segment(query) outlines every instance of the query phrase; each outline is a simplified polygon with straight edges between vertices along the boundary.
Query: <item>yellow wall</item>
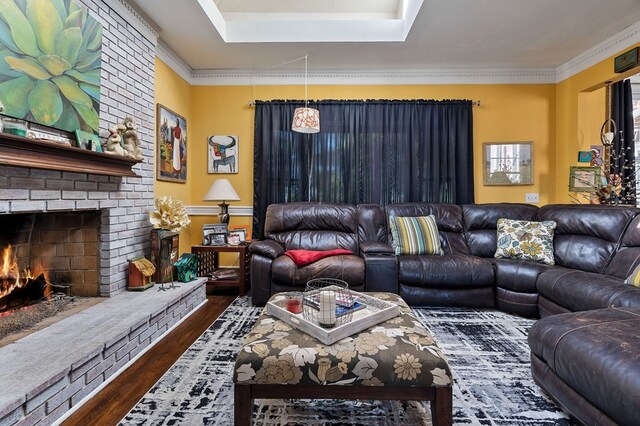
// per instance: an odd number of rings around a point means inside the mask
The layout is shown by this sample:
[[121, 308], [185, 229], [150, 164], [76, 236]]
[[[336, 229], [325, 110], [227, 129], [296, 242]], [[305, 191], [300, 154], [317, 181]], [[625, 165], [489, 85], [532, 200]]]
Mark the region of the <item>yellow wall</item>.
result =
[[[467, 99], [481, 100], [481, 107], [474, 107], [474, 161], [476, 202], [524, 202], [526, 192], [540, 193], [540, 205], [572, 201], [568, 192], [568, 166], [577, 165], [578, 150], [588, 150], [590, 144], [598, 144], [600, 127], [604, 117], [604, 82], [629, 76], [634, 73], [613, 74], [613, 56], [558, 84], [448, 85], [314, 86], [308, 86], [309, 99]], [[254, 90], [249, 86], [190, 86], [160, 60], [156, 60], [156, 101], [185, 116], [188, 123], [188, 184], [157, 182], [156, 195], [173, 195], [190, 205], [215, 206], [215, 202], [206, 202], [201, 199], [216, 177], [228, 178], [242, 200], [229, 203], [233, 206], [253, 206], [253, 143], [254, 109], [248, 106], [254, 95]], [[534, 161], [534, 184], [526, 186], [483, 186], [482, 143], [503, 141], [533, 141]], [[239, 135], [239, 173], [215, 175], [207, 173], [207, 138], [211, 135]], [[259, 86], [255, 88], [255, 99], [301, 99], [304, 95], [303, 86]], [[216, 217], [194, 216], [190, 227], [181, 238], [181, 251], [188, 251], [190, 244], [200, 243], [202, 224], [218, 222]], [[230, 225], [250, 225], [251, 217], [232, 216]]]
[[628, 77], [638, 72], [637, 68], [622, 74], [614, 73], [614, 58], [635, 46], [631, 46], [622, 51], [575, 75], [557, 84], [556, 90], [557, 108], [556, 120], [557, 126], [555, 152], [556, 163], [554, 172], [555, 178], [555, 203], [572, 202], [571, 195], [568, 191], [569, 175], [570, 166], [577, 165], [577, 151], [587, 149], [592, 144], [600, 144], [599, 134], [605, 115], [604, 91], [603, 86], [606, 81], [618, 81]]
[[[191, 168], [192, 158], [196, 151], [193, 146], [192, 119], [191, 111], [192, 105], [191, 96], [192, 86], [179, 76], [163, 62], [156, 58], [155, 65], [155, 102], [166, 107], [185, 118], [187, 123], [187, 157], [189, 162], [187, 170], [187, 183], [179, 183], [155, 180], [155, 197], [170, 195], [188, 205], [192, 205], [191, 192], [191, 183], [196, 175]], [[181, 232], [180, 241], [180, 253], [190, 252], [192, 231], [194, 226], [193, 224]], [[154, 153], [158, 152], [154, 146]]]

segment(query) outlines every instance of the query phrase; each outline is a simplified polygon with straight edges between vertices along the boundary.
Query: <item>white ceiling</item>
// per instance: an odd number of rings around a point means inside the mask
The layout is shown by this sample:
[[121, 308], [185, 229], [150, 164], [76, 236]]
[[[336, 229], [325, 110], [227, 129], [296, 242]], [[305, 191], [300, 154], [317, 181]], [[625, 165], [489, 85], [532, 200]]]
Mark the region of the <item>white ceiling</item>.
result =
[[[613, 35], [640, 22], [640, 0], [424, 0], [405, 42], [256, 42], [226, 43], [201, 6], [208, 8], [215, 0], [126, 0], [149, 17], [158, 28], [161, 40], [177, 54], [193, 71], [248, 70], [262, 69], [309, 54], [309, 71], [332, 72], [386, 70], [390, 71], [506, 69], [513, 70], [542, 70], [555, 69]], [[324, 5], [329, 14], [354, 14], [354, 8], [344, 8], [346, 3], [358, 6], [372, 2], [380, 8], [366, 13], [379, 17], [397, 14], [397, 0], [360, 0], [353, 2], [339, 0], [216, 0], [217, 8], [229, 21], [252, 19], [265, 12], [268, 19], [279, 21], [278, 15], [283, 9], [302, 14], [307, 6], [315, 15], [320, 13], [318, 7]], [[297, 40], [319, 31], [316, 23], [306, 20]], [[292, 64], [282, 69], [300, 68], [300, 64]]]

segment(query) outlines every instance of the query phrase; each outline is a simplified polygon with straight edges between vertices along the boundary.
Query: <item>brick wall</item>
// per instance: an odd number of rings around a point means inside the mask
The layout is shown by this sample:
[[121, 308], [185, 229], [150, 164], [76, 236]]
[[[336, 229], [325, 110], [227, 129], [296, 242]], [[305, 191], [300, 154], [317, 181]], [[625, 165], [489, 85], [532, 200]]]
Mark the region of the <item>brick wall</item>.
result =
[[153, 206], [154, 177], [153, 172], [154, 156], [153, 152], [154, 124], [154, 65], [157, 34], [149, 36], [150, 30], [124, 12], [127, 7], [123, 0], [74, 0], [88, 7], [90, 15], [103, 24], [102, 67], [100, 121], [101, 137], [109, 136], [106, 128], [130, 115], [136, 120], [142, 142], [143, 162], [133, 167], [139, 177], [114, 177], [86, 174], [81, 171], [74, 173], [14, 167], [0, 166], [0, 214], [10, 213], [97, 210], [100, 215], [99, 255], [100, 259], [100, 294], [106, 296], [126, 288], [127, 259], [140, 255], [149, 255], [150, 245], [150, 228], [147, 213]]

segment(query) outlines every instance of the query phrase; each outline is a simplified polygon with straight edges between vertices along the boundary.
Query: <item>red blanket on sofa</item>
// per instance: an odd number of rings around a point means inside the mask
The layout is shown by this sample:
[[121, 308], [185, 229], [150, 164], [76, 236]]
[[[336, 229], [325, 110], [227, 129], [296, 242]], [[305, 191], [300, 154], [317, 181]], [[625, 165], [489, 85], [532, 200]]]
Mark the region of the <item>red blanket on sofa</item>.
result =
[[284, 254], [293, 260], [297, 267], [301, 267], [312, 263], [323, 258], [331, 256], [342, 255], [350, 255], [354, 254], [350, 251], [345, 249], [335, 249], [331, 250], [318, 251], [314, 250], [287, 250]]

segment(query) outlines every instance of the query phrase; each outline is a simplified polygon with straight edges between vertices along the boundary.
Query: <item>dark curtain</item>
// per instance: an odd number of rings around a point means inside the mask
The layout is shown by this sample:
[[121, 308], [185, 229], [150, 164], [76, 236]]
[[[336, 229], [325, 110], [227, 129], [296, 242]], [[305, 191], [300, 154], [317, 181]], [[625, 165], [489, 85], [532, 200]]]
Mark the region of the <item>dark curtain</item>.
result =
[[612, 143], [611, 162], [611, 174], [619, 174], [622, 180], [622, 193], [619, 195], [625, 204], [635, 204], [636, 182], [635, 148], [633, 110], [631, 82], [627, 79], [613, 84], [611, 87], [611, 118], [615, 122], [617, 129]]
[[471, 101], [432, 101], [422, 100], [400, 101], [339, 101], [328, 100], [308, 103], [320, 111], [320, 134], [302, 134], [291, 131], [291, 122], [295, 108], [304, 105], [299, 101], [282, 101], [256, 102], [254, 153], [254, 201], [253, 238], [262, 238], [265, 213], [269, 204], [298, 201], [316, 201], [357, 204], [366, 203], [386, 204], [409, 202], [430, 202], [473, 203], [474, 197], [472, 107]]

